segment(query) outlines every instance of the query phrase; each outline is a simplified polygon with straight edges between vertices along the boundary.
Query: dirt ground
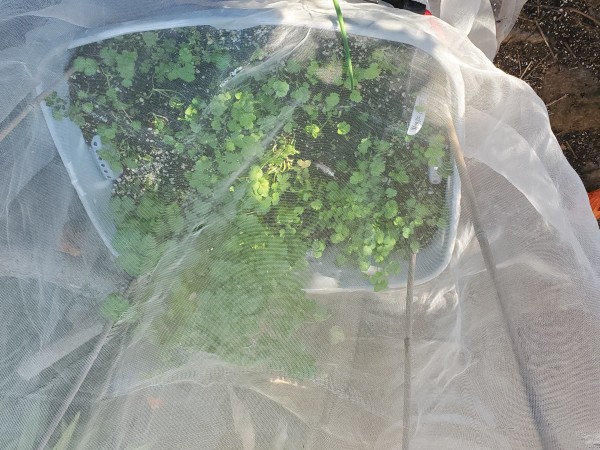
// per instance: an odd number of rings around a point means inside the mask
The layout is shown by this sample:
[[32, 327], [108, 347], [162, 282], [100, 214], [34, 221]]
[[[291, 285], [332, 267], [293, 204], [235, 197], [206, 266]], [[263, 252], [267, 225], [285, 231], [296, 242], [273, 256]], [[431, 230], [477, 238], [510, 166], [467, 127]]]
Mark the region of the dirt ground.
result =
[[506, 72], [527, 81], [547, 105], [552, 128], [568, 160], [581, 177], [587, 190], [591, 191], [600, 188], [600, 0], [529, 0], [525, 5], [513, 30], [501, 46], [495, 61], [496, 65]]

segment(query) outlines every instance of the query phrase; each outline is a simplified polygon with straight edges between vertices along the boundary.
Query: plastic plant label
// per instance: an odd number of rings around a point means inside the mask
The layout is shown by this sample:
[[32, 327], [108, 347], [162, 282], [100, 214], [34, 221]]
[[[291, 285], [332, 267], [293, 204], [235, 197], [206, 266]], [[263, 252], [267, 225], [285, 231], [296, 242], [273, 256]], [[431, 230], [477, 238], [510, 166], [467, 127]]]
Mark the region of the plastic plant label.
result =
[[429, 178], [429, 182], [432, 184], [439, 184], [442, 182], [442, 178], [439, 174], [438, 171], [438, 167], [434, 166], [429, 166], [428, 176]]
[[407, 134], [412, 136], [417, 134], [421, 129], [425, 119], [426, 113], [425, 114], [426, 95], [420, 93], [417, 97], [408, 129]]

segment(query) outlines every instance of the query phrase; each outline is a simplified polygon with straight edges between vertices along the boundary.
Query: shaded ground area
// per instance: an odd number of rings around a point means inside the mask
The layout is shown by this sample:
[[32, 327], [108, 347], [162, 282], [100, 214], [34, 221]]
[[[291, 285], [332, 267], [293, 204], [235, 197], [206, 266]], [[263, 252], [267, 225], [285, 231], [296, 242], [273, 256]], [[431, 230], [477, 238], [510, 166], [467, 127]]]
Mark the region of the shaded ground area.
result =
[[547, 105], [552, 128], [568, 160], [581, 177], [587, 190], [591, 191], [600, 188], [600, 0], [530, 0], [525, 5], [513, 30], [502, 45], [495, 61], [496, 65], [504, 71], [529, 83]]

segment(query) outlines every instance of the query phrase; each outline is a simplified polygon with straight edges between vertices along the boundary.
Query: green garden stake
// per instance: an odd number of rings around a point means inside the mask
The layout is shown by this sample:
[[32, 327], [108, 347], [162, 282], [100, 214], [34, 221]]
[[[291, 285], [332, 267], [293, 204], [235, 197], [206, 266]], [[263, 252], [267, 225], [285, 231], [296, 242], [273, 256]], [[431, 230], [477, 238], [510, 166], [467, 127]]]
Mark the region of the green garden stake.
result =
[[353, 90], [355, 86], [353, 70], [351, 58], [348, 38], [341, 9], [338, 0], [333, 0], [334, 5], [341, 34], [344, 48], [345, 56], [351, 88]]

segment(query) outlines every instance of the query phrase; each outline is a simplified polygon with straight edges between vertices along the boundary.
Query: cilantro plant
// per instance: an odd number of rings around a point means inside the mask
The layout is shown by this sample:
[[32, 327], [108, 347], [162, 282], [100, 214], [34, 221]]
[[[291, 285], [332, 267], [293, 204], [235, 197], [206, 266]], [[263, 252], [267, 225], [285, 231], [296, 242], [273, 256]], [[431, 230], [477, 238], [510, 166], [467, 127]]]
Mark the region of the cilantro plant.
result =
[[[376, 290], [387, 288], [389, 278], [400, 271], [400, 261], [429, 243], [439, 230], [448, 226], [445, 198], [446, 183], [430, 184], [427, 174], [433, 166], [444, 180], [452, 173], [445, 135], [427, 122], [416, 136], [407, 136], [407, 122], [417, 93], [407, 91], [407, 65], [413, 50], [407, 46], [354, 39], [352, 80], [343, 74], [340, 50], [319, 46], [310, 58], [292, 53], [282, 60], [268, 61], [271, 28], [261, 27], [240, 31], [222, 31], [207, 27], [135, 33], [79, 48], [74, 56], [69, 102], [52, 94], [47, 101], [57, 118], [67, 116], [80, 126], [87, 140], [98, 134], [103, 142], [102, 156], [121, 176], [114, 185], [113, 206], [117, 230], [114, 241], [122, 267], [133, 276], [147, 276], [147, 287], [133, 303], [143, 302], [168, 283], [155, 330], [160, 345], [200, 349], [239, 364], [261, 364], [299, 375], [311, 374], [314, 362], [295, 337], [302, 324], [321, 319], [315, 304], [302, 290], [313, 264], [327, 253], [334, 255], [337, 265], [368, 278]], [[127, 303], [114, 297], [105, 306], [104, 315], [120, 317]], [[184, 245], [185, 257], [175, 257]], [[159, 274], [167, 266], [168, 277]]]

